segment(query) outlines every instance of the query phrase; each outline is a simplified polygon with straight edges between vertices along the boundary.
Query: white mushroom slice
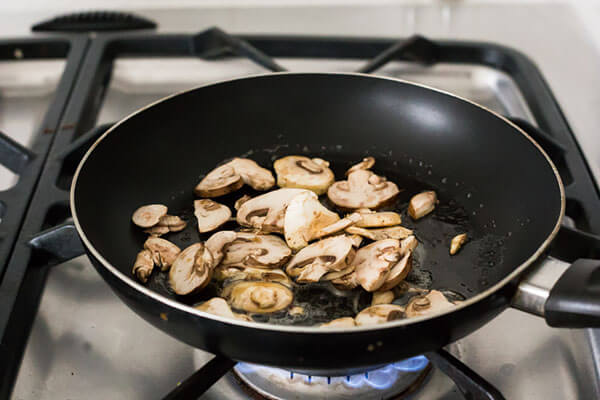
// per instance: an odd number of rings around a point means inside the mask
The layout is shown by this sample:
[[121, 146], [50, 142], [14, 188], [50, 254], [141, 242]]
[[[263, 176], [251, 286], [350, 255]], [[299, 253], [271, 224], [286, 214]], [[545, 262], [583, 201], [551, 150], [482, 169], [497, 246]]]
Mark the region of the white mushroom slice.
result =
[[299, 306], [295, 306], [291, 308], [290, 308], [288, 312], [288, 314], [294, 316], [303, 314], [305, 310], [304, 309], [303, 307]]
[[215, 297], [195, 307], [197, 309], [209, 313], [229, 318], [233, 318], [248, 321], [252, 321], [251, 318], [244, 314], [234, 313], [224, 298]]
[[405, 228], [401, 226], [397, 226], [384, 228], [372, 229], [368, 229], [352, 226], [345, 229], [346, 233], [359, 235], [375, 241], [379, 240], [390, 239], [404, 239], [412, 235], [413, 231], [409, 229]]
[[333, 271], [329, 272], [322, 276], [321, 281], [326, 281], [338, 279], [343, 277], [354, 272], [355, 268], [355, 267], [351, 265], [339, 271]]
[[243, 204], [247, 201], [251, 199], [251, 196], [247, 195], [243, 195], [243, 196], [236, 200], [236, 201], [234, 204], [234, 209], [238, 211], [242, 204]]
[[137, 254], [135, 262], [133, 268], [132, 272], [136, 277], [139, 280], [144, 283], [146, 283], [149, 277], [152, 272], [154, 266], [154, 262], [152, 257], [152, 253], [148, 250], [142, 250]]
[[325, 328], [348, 328], [356, 326], [356, 324], [354, 318], [350, 317], [345, 317], [341, 318], [338, 318], [322, 324], [318, 327]]
[[398, 225], [401, 223], [401, 215], [395, 212], [378, 212], [374, 213], [372, 212], [370, 213], [361, 213], [360, 216], [361, 216], [360, 220], [356, 222], [356, 226], [364, 228], [383, 227]]
[[277, 282], [291, 287], [291, 281], [282, 269], [266, 269], [247, 267], [222, 266], [218, 266], [214, 272], [213, 278], [218, 281], [222, 281], [228, 279], [235, 280], [256, 281]]
[[176, 258], [181, 251], [179, 247], [165, 239], [154, 237], [149, 237], [144, 244], [144, 249], [149, 250], [152, 254], [153, 259], [156, 266], [160, 267], [163, 272], [169, 269]]
[[460, 249], [467, 239], [467, 235], [468, 234], [465, 233], [457, 235], [456, 236], [452, 238], [451, 242], [450, 251], [450, 255], [455, 255]]
[[156, 225], [152, 227], [144, 230], [144, 232], [154, 237], [159, 237], [165, 234], [170, 232], [170, 230], [168, 226], [164, 226]]
[[186, 228], [187, 223], [182, 219], [178, 216], [170, 215], [165, 215], [161, 217], [157, 226], [162, 227], [167, 227], [170, 232], [177, 232], [182, 230]]
[[395, 297], [394, 292], [390, 290], [378, 290], [380, 291], [373, 292], [373, 295], [371, 304], [372, 306], [380, 304], [391, 304], [393, 301]]
[[355, 248], [359, 248], [363, 240], [363, 237], [359, 235], [351, 234], [353, 235], [348, 235], [351, 240], [352, 240], [354, 249]]
[[431, 290], [427, 295], [413, 297], [406, 306], [406, 317], [415, 317], [433, 314], [452, 308], [455, 304], [451, 302], [440, 292], [436, 290]]
[[340, 235], [322, 240], [314, 243], [300, 250], [292, 259], [286, 267], [286, 273], [300, 283], [311, 282], [318, 282], [324, 274], [330, 271], [338, 271], [346, 268], [349, 262], [348, 258], [354, 255], [351, 239], [344, 235]]
[[174, 261], [169, 272], [169, 284], [176, 294], [181, 295], [185, 295], [193, 293], [205, 287], [210, 280], [212, 269], [205, 263], [206, 257], [203, 257], [205, 250], [203, 243], [195, 243], [183, 250]]
[[336, 182], [330, 186], [327, 193], [330, 200], [338, 206], [346, 209], [369, 208], [376, 208], [396, 196], [399, 192], [398, 187], [392, 182], [387, 181], [384, 177], [378, 176], [371, 171], [359, 169], [349, 174], [347, 181], [340, 181]]
[[375, 164], [375, 158], [370, 156], [369, 157], [365, 157], [362, 161], [357, 164], [354, 165], [347, 170], [345, 174], [347, 176], [353, 172], [357, 171], [358, 170], [370, 170]]
[[376, 291], [383, 285], [391, 269], [392, 265], [396, 264], [400, 259], [400, 244], [398, 240], [392, 239], [386, 239], [377, 241], [358, 250], [352, 264], [356, 269], [356, 277], [359, 284], [367, 291]]
[[277, 177], [277, 183], [280, 187], [309, 189], [319, 195], [324, 194], [335, 179], [333, 172], [329, 169], [326, 161], [319, 159], [313, 159], [303, 156], [287, 156], [275, 161], [274, 167]]
[[275, 190], [253, 198], [243, 203], [239, 209], [236, 217], [237, 221], [240, 225], [260, 229], [265, 232], [272, 232], [283, 233], [284, 229], [284, 219], [285, 211], [290, 201], [297, 195], [307, 191], [303, 189], [297, 189], [289, 188]]
[[209, 232], [217, 228], [229, 220], [231, 213], [230, 209], [226, 206], [213, 201], [209, 199], [194, 200], [194, 213], [198, 222], [198, 229], [200, 233]]
[[359, 286], [359, 284], [356, 278], [356, 271], [338, 278], [331, 281], [333, 285], [337, 288], [341, 290], [351, 290]]
[[206, 175], [194, 189], [195, 194], [201, 197], [219, 197], [237, 190], [241, 188], [244, 183], [241, 177], [230, 164], [225, 164], [216, 168]]
[[166, 216], [168, 209], [166, 206], [159, 204], [152, 204], [150, 205], [146, 205], [139, 208], [133, 213], [132, 218], [133, 223], [138, 226], [144, 228], [150, 228], [159, 223], [161, 217]]
[[275, 184], [275, 179], [269, 170], [260, 166], [254, 160], [243, 158], [234, 158], [233, 160], [226, 164], [232, 167], [237, 174], [241, 177], [244, 183], [252, 187], [253, 189], [263, 191], [272, 188]]
[[437, 202], [437, 196], [435, 191], [426, 191], [413, 196], [410, 201], [408, 209], [408, 213], [414, 220], [419, 219], [425, 216], [433, 211]]
[[223, 289], [223, 295], [226, 297], [233, 308], [255, 313], [270, 313], [284, 309], [290, 305], [293, 299], [293, 295], [290, 289], [283, 285], [272, 282], [239, 282], [228, 286]]
[[209, 251], [212, 258], [212, 268], [216, 267], [220, 263], [224, 256], [224, 248], [229, 244], [234, 241], [237, 237], [237, 233], [233, 231], [221, 231], [215, 233], [208, 238], [205, 243], [205, 248]]
[[285, 212], [284, 221], [284, 234], [287, 245], [293, 250], [298, 250], [306, 246], [311, 241], [316, 238], [321, 229], [330, 225], [339, 220], [337, 213], [331, 211], [326, 208], [320, 203], [316, 194], [310, 191], [300, 193], [290, 200]]
[[221, 265], [228, 266], [252, 267], [261, 268], [276, 268], [284, 264], [291, 255], [291, 251], [282, 239], [273, 235], [260, 235], [242, 232], [236, 233], [236, 239], [227, 246], [224, 252], [224, 257], [221, 262]]
[[411, 235], [400, 241], [401, 249], [401, 254], [404, 255], [408, 252], [413, 252], [416, 248], [418, 246], [418, 242], [415, 236]]
[[353, 213], [329, 225], [324, 227], [318, 231], [315, 235], [316, 238], [320, 238], [326, 236], [328, 236], [335, 233], [340, 232], [356, 223], [361, 220], [361, 215], [357, 213]]
[[404, 318], [405, 314], [404, 311], [404, 307], [391, 304], [380, 304], [366, 308], [356, 315], [355, 320], [357, 325], [361, 326], [379, 324]]
[[383, 291], [392, 289], [405, 279], [409, 273], [412, 267], [412, 252], [405, 252], [401, 260], [392, 267], [383, 284], [379, 289]]

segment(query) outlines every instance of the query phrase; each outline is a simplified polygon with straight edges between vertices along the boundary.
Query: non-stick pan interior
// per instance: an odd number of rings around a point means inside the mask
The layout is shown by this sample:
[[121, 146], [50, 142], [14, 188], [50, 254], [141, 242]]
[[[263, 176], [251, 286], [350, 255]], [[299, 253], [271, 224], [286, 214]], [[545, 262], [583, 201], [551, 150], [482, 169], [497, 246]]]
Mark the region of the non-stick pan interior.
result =
[[[550, 164], [534, 144], [508, 123], [487, 111], [460, 99], [409, 83], [356, 75], [326, 74], [277, 74], [225, 82], [189, 91], [155, 104], [123, 122], [98, 143], [81, 168], [74, 192], [77, 218], [91, 245], [111, 264], [130, 277], [132, 264], [146, 236], [130, 222], [131, 213], [142, 204], [165, 203], [172, 212], [190, 216], [190, 226], [183, 233], [169, 238], [183, 247], [199, 239], [192, 216], [193, 188], [203, 175], [228, 158], [246, 156], [269, 168], [277, 157], [293, 154], [305, 154], [328, 159], [340, 180], [345, 169], [370, 154], [377, 160], [374, 171], [396, 182], [405, 190], [391, 207], [404, 211], [411, 195], [422, 189], [435, 189], [441, 198], [435, 215], [416, 222], [405, 215], [403, 225], [415, 229], [423, 249], [416, 272], [410, 278], [440, 289], [450, 289], [468, 298], [493, 285], [530, 257], [545, 241], [556, 225], [561, 209], [560, 187]], [[457, 256], [449, 257], [448, 246], [453, 235], [467, 231], [471, 240]], [[173, 298], [163, 281], [155, 280], [151, 288]], [[230, 203], [240, 196], [239, 192], [223, 200]]]

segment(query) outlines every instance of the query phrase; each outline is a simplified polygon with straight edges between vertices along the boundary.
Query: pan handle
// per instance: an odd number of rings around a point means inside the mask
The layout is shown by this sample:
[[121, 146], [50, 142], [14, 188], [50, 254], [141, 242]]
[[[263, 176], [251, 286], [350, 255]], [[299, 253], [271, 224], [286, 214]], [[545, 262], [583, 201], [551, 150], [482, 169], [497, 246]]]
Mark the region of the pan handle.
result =
[[512, 300], [512, 306], [516, 308], [545, 318], [548, 325], [555, 327], [574, 328], [591, 328], [600, 327], [600, 260], [588, 259], [580, 259], [571, 264], [551, 257], [547, 257], [529, 270], [519, 283], [517, 291]]
[[80, 239], [76, 229], [72, 220], [45, 230], [37, 234], [26, 243], [31, 247], [42, 252], [49, 257], [47, 265], [53, 265], [64, 262], [81, 255], [85, 254], [84, 246]]

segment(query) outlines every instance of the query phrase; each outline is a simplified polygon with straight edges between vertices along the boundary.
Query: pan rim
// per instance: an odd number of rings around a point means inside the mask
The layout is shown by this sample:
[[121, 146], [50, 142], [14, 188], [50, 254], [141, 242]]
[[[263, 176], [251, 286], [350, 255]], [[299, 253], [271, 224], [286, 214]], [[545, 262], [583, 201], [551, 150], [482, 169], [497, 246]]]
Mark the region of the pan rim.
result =
[[[131, 288], [167, 306], [183, 312], [229, 325], [275, 332], [281, 332], [311, 334], [334, 334], [375, 331], [380, 330], [393, 329], [422, 322], [457, 312], [478, 302], [499, 291], [512, 281], [516, 279], [532, 264], [539, 258], [558, 233], [565, 213], [566, 202], [564, 185], [556, 167], [546, 152], [534, 139], [518, 126], [503, 116], [488, 108], [470, 100], [444, 90], [398, 78], [378, 76], [355, 72], [270, 72], [250, 75], [238, 78], [226, 79], [201, 85], [165, 96], [127, 115], [113, 125], [92, 144], [79, 163], [72, 180], [69, 199], [73, 221], [79, 236], [87, 249], [109, 272]], [[353, 328], [323, 328], [316, 326], [289, 326], [236, 320], [201, 311], [185, 304], [168, 298], [151, 290], [123, 273], [104, 258], [95, 248], [84, 233], [78, 220], [75, 202], [75, 190], [80, 172], [86, 161], [100, 143], [105, 138], [123, 123], [149, 108], [177, 96], [203, 88], [239, 81], [280, 75], [330, 75], [356, 77], [392, 81], [427, 89], [466, 102], [483, 110], [498, 118], [528, 139], [535, 148], [541, 153], [554, 173], [560, 194], [561, 207], [554, 228], [533, 254], [510, 273], [494, 285], [452, 308], [435, 314], [393, 321], [377, 325], [357, 326]]]

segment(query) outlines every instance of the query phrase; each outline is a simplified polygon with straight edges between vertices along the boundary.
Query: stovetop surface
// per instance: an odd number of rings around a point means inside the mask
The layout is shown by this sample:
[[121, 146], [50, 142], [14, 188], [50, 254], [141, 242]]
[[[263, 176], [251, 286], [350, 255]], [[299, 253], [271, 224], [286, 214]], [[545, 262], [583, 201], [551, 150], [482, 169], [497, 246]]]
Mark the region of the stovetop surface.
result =
[[[139, 399], [156, 398], [169, 392], [175, 385], [195, 371], [194, 350], [150, 326], [122, 304], [101, 279], [86, 258], [80, 257], [51, 270], [13, 394], [14, 399], [103, 399], [110, 398]], [[500, 389], [507, 399], [557, 399], [598, 398], [600, 394], [597, 385], [590, 346], [584, 330], [561, 330], [548, 328], [543, 320], [509, 309], [483, 328], [459, 342], [452, 350], [460, 359]], [[99, 116], [99, 123], [117, 120], [139, 107], [178, 90], [225, 78], [261, 72], [253, 64], [237, 61], [206, 62], [188, 59], [162, 60], [121, 60], [115, 63], [111, 83]], [[459, 94], [499, 112], [531, 120], [531, 114], [517, 88], [507, 75], [486, 67], [466, 65], [439, 65], [429, 68], [400, 63], [391, 63], [377, 73], [408, 79], [427, 84]], [[449, 379], [435, 370], [422, 389], [413, 395], [413, 399], [463, 399]], [[362, 65], [363, 61], [277, 60], [293, 71], [350, 71]], [[207, 399], [226, 399], [248, 398], [229, 373], [203, 396]]]

